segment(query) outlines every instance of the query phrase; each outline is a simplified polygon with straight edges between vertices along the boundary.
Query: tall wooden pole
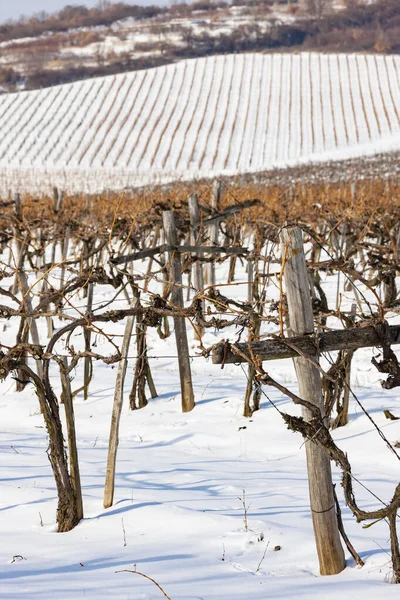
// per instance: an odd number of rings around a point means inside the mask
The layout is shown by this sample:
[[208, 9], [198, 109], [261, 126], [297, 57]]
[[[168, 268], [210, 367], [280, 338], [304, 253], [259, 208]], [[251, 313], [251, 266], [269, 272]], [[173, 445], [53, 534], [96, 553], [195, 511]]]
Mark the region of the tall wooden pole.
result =
[[124, 385], [127, 368], [128, 356], [133, 327], [134, 321], [134, 316], [127, 317], [121, 350], [122, 357], [119, 363], [118, 368], [114, 393], [114, 397], [111, 421], [105, 484], [104, 495], [104, 507], [108, 508], [113, 505], [117, 451], [119, 442], [119, 428], [123, 401]]
[[[190, 364], [189, 351], [186, 328], [186, 321], [184, 316], [180, 317], [174, 317], [174, 324], [180, 376], [182, 403], [182, 411], [187, 412], [191, 411], [195, 405]], [[173, 305], [183, 310], [184, 306], [183, 300], [182, 279], [180, 255], [172, 250], [169, 252], [170, 262], [169, 266], [171, 289], [171, 301]], [[176, 246], [177, 242], [176, 235], [174, 211], [163, 211], [163, 226], [165, 234], [166, 243], [170, 246]]]
[[[310, 439], [306, 443], [306, 451], [309, 487], [310, 503], [321, 575], [330, 575], [340, 573], [345, 567], [345, 562], [343, 549], [341, 545], [337, 522], [330, 461], [327, 452]], [[281, 242], [286, 249], [284, 253], [285, 258], [284, 273], [291, 335], [299, 335], [310, 334], [314, 333], [314, 323], [309, 282], [306, 265], [301, 230], [297, 227], [287, 227], [281, 231]], [[320, 372], [305, 356], [294, 359], [299, 386], [299, 393], [301, 397], [319, 407], [323, 414], [324, 408]], [[312, 415], [304, 407], [302, 415], [305, 420], [309, 421]]]
[[[200, 212], [197, 194], [192, 194], [189, 198], [190, 229], [190, 244], [193, 246], [201, 246], [200, 237]], [[196, 292], [203, 292], [204, 290], [203, 269], [201, 259], [199, 261], [200, 255], [195, 256], [196, 260], [193, 266], [193, 281]], [[198, 325], [195, 334], [195, 338], [201, 340], [205, 329]], [[205, 309], [205, 303], [203, 298], [202, 303], [203, 313]]]
[[[92, 376], [93, 365], [91, 357], [86, 356], [84, 360], [84, 375], [83, 396], [84, 400], [87, 400], [89, 395], [89, 386]], [[92, 282], [87, 285], [87, 301], [86, 314], [89, 319], [93, 307], [94, 285]], [[83, 332], [85, 347], [85, 351], [90, 352], [91, 348], [91, 329], [84, 329]]]
[[22, 269], [26, 250], [27, 246], [22, 242], [21, 237], [21, 232], [18, 224], [22, 221], [22, 213], [20, 193], [16, 193], [14, 200], [14, 208], [15, 224], [13, 224], [13, 235], [16, 245], [16, 263], [17, 271], [15, 275], [14, 282], [11, 291], [15, 296], [19, 288], [19, 280], [18, 271]]
[[[221, 181], [215, 180], [212, 187], [212, 191], [210, 201], [211, 206], [212, 210], [212, 216], [218, 213], [220, 202], [222, 190], [222, 186]], [[218, 223], [219, 222], [215, 221], [208, 226], [208, 236], [209, 240], [208, 245], [213, 246], [218, 246]], [[207, 263], [206, 268], [206, 281], [208, 286], [215, 286], [216, 281], [215, 276], [215, 265], [214, 261], [212, 261]]]
[[[248, 417], [252, 416], [252, 415], [255, 410], [259, 410], [261, 395], [261, 388], [259, 384], [255, 386], [255, 381], [256, 369], [253, 364], [249, 364], [248, 370], [247, 383], [244, 402], [244, 409], [243, 416]], [[248, 302], [253, 304], [254, 300], [254, 271], [252, 259], [249, 259], [248, 264]], [[253, 315], [254, 320], [253, 331], [254, 338], [257, 339], [260, 332], [260, 320]], [[251, 406], [251, 397], [253, 397], [253, 406]]]
[[[189, 196], [188, 206], [189, 204], [190, 226], [190, 244], [193, 246], [201, 246], [200, 237], [200, 211], [197, 194], [193, 194]], [[204, 289], [203, 272], [201, 260], [197, 260], [194, 264], [193, 271], [193, 280], [196, 291], [203, 291]]]

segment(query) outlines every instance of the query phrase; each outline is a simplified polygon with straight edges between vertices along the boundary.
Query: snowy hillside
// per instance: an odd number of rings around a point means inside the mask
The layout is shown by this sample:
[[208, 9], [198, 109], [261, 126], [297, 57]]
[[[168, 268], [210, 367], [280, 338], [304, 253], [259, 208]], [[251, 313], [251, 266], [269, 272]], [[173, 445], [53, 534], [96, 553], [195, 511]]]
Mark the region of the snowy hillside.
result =
[[19, 189], [45, 190], [54, 185], [72, 191], [100, 191], [107, 187], [118, 188], [184, 179], [263, 171], [271, 168], [315, 161], [335, 160], [374, 154], [400, 148], [400, 56], [328, 55], [305, 54], [253, 54], [220, 56], [190, 60], [150, 70], [90, 80], [32, 92], [22, 92], [0, 96], [0, 187], [3, 191]]

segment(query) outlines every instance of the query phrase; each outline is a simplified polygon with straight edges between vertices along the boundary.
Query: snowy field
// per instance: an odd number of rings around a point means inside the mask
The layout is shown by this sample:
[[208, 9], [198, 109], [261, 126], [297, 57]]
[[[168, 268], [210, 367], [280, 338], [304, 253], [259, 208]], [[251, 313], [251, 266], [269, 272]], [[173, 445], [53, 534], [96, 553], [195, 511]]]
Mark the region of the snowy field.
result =
[[[88, 401], [74, 401], [84, 501], [85, 518], [71, 533], [55, 533], [56, 490], [46, 452], [47, 438], [34, 390], [30, 385], [20, 394], [14, 392], [15, 383], [9, 380], [0, 385], [0, 599], [5, 600], [90, 600], [158, 600], [165, 597], [155, 585], [136, 574], [116, 571], [135, 569], [156, 580], [172, 600], [263, 600], [267, 599], [374, 600], [398, 598], [399, 588], [390, 584], [391, 566], [388, 527], [384, 521], [364, 530], [342, 504], [344, 523], [349, 537], [366, 564], [360, 570], [346, 551], [347, 568], [337, 576], [319, 577], [308, 498], [304, 445], [301, 437], [288, 431], [270, 399], [280, 408], [297, 415], [297, 409], [278, 391], [264, 387], [261, 410], [248, 419], [242, 417], [246, 369], [228, 364], [223, 370], [198, 356], [192, 361], [196, 406], [191, 413], [181, 414], [178, 370], [174, 337], [161, 342], [153, 329], [149, 330], [149, 357], [159, 397], [139, 411], [129, 412], [127, 398], [122, 415], [114, 507], [103, 509], [103, 494], [108, 438], [116, 368], [97, 363]], [[359, 505], [368, 510], [381, 505], [368, 489], [385, 502], [389, 500], [399, 479], [399, 464], [353, 399], [349, 424], [333, 433], [340, 447], [348, 452], [355, 476], [365, 487], [355, 485]], [[384, 418], [383, 408], [399, 416], [398, 390], [382, 391], [378, 374], [370, 363], [373, 350], [358, 350], [353, 361], [352, 380], [354, 392], [392, 443], [400, 439], [399, 423]], [[294, 391], [298, 390], [291, 360], [266, 363], [271, 375]], [[206, 347], [223, 337], [237, 338], [234, 331], [205, 334]], [[15, 331], [8, 325], [0, 336], [3, 344], [14, 343]], [[336, 279], [328, 279], [322, 283], [331, 300], [336, 290]], [[223, 290], [226, 295], [244, 297], [245, 285]], [[109, 331], [116, 335], [123, 333], [123, 323], [110, 324]], [[109, 353], [109, 347], [98, 337], [96, 352]], [[126, 395], [132, 383], [132, 360], [128, 369]], [[106, 299], [100, 288], [96, 289], [95, 304]], [[227, 263], [219, 270], [219, 280], [226, 281]], [[243, 506], [243, 489], [248, 510], [246, 531]], [[78, 348], [83, 336], [74, 336], [73, 343]], [[73, 388], [80, 383], [82, 373], [78, 370]], [[61, 389], [55, 377], [54, 385], [58, 395]], [[195, 343], [191, 343], [191, 355], [196, 356]], [[39, 332], [45, 340], [44, 326]], [[340, 474], [334, 469], [335, 482]], [[337, 493], [342, 501], [340, 484]]]
[[343, 160], [400, 149], [400, 57], [392, 56], [303, 53], [299, 54], [251, 54], [218, 56], [189, 60], [149, 70], [83, 81], [38, 91], [0, 95], [0, 191], [4, 193], [17, 190], [48, 191], [54, 186], [73, 192], [98, 192], [108, 188], [121, 188], [181, 180], [256, 172], [318, 161]]

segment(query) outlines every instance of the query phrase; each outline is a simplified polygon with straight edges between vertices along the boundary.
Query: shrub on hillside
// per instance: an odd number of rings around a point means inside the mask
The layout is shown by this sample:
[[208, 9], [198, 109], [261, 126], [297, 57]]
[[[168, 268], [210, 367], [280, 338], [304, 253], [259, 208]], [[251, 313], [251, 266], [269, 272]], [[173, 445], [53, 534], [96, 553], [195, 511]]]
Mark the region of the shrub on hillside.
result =
[[0, 88], [3, 88], [9, 91], [12, 91], [20, 80], [20, 76], [18, 72], [16, 72], [13, 68], [9, 67], [0, 68]]

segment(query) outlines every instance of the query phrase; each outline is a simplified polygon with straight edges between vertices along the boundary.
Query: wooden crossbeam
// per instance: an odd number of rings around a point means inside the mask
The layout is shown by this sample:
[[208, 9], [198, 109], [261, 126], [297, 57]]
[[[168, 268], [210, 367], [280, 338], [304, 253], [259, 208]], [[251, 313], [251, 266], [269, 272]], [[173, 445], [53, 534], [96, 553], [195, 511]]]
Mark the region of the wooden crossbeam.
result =
[[116, 265], [125, 264], [132, 261], [154, 256], [161, 253], [166, 252], [201, 254], [207, 253], [208, 254], [216, 254], [223, 253], [229, 255], [245, 255], [249, 253], [248, 248], [236, 247], [214, 246], [203, 247], [187, 245], [172, 246], [167, 244], [165, 244], [146, 250], [141, 250], [131, 254], [120, 256], [110, 259], [111, 263]]
[[[230, 206], [214, 215], [203, 219], [201, 223], [202, 227], [218, 222], [224, 219], [227, 219], [245, 210], [261, 204], [259, 198]], [[191, 224], [188, 219], [177, 216], [176, 219], [176, 226], [181, 229], [186, 227]], [[212, 214], [214, 211], [208, 206], [199, 204], [202, 214]], [[157, 218], [153, 220], [153, 224], [162, 224], [162, 219]], [[189, 204], [183, 201], [181, 206], [186, 206]]]
[[[264, 361], [291, 358], [303, 354], [312, 356], [321, 353], [343, 349], [354, 350], [369, 347], [381, 347], [382, 343], [376, 329], [371, 326], [366, 327], [357, 327], [341, 330], [329, 331], [313, 335], [307, 335], [277, 340], [278, 339], [252, 342], [251, 347], [254, 356], [258, 356]], [[229, 343], [221, 342], [212, 347], [212, 364], [242, 363], [246, 360], [233, 352]], [[400, 344], [400, 325], [389, 326], [391, 344]], [[249, 346], [245, 343], [239, 343], [235, 346], [244, 354], [249, 355]]]
[[215, 222], [218, 222], [226, 217], [228, 217], [238, 213], [245, 209], [247, 209], [255, 206], [260, 205], [260, 200], [256, 199], [254, 200], [247, 201], [241, 204], [231, 206], [227, 208], [223, 211], [216, 215], [203, 220], [202, 223], [203, 226], [208, 225]]

